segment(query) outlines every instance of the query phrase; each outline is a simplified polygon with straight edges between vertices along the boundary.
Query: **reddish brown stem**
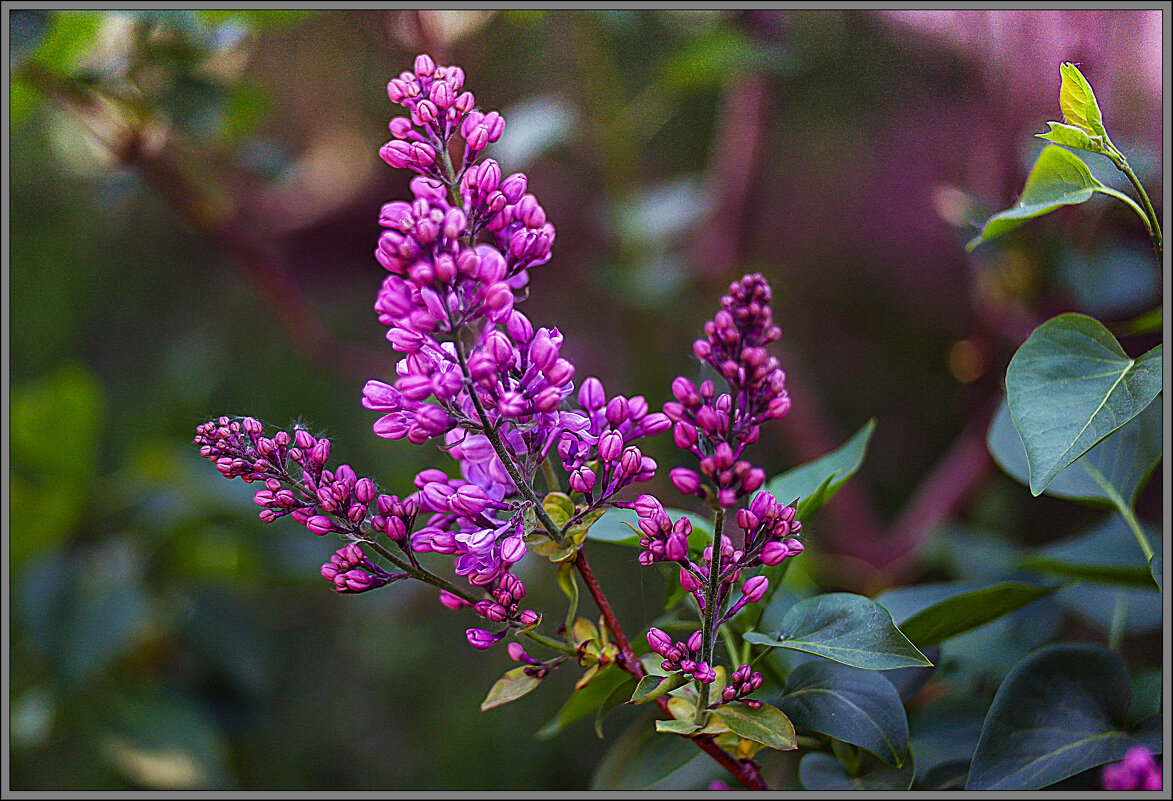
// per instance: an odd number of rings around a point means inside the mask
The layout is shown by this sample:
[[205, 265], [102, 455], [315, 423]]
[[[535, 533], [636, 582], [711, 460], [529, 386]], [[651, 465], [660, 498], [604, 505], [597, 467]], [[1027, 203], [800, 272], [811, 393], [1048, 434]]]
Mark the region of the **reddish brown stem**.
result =
[[[620, 652], [618, 665], [638, 680], [644, 677], [645, 673], [637, 655], [632, 648], [610, 604], [592, 571], [584, 553], [582, 549], [577, 554], [574, 564], [596, 604], [612, 637]], [[758, 790], [769, 790], [761, 776], [758, 767], [752, 760], [739, 760], [717, 745], [711, 735], [699, 735], [689, 738], [747, 788]], [[663, 696], [655, 701], [664, 712], [670, 714], [667, 701]]]

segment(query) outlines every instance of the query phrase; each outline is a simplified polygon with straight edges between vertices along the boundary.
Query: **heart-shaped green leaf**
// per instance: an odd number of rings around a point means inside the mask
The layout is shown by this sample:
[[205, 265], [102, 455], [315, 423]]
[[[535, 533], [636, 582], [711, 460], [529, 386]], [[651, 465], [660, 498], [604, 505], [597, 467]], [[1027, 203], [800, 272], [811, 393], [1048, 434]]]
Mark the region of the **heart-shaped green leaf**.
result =
[[783, 712], [767, 703], [755, 709], [740, 701], [720, 705], [712, 712], [735, 734], [777, 750], [793, 750], [797, 748], [796, 736], [793, 724]]
[[1074, 64], [1066, 62], [1060, 65], [1061, 81], [1059, 100], [1060, 108], [1066, 122], [1091, 134], [1106, 138], [1106, 131], [1102, 121], [1102, 114], [1090, 84]]
[[779, 631], [771, 635], [755, 632], [745, 634], [745, 640], [755, 644], [810, 653], [846, 664], [870, 670], [883, 670], [931, 664], [894, 624], [888, 611], [869, 598], [849, 593], [830, 593], [803, 600], [791, 607], [784, 617]]
[[1099, 321], [1082, 314], [1063, 314], [1044, 323], [1035, 330], [1012, 358], [1006, 374], [1007, 400], [1012, 420], [1025, 446], [1030, 472], [1030, 490], [1039, 495], [1065, 468], [1114, 431], [1142, 412], [1161, 391], [1161, 345], [1134, 360], [1127, 356], [1111, 333]]
[[[1162, 411], [1160, 403], [1151, 403], [1141, 413], [1093, 447], [1056, 476], [1043, 492], [1048, 495], [1069, 499], [1095, 506], [1113, 508], [1119, 511], [1131, 506], [1162, 457]], [[1030, 474], [1026, 452], [1011, 419], [1008, 405], [1004, 399], [992, 421], [987, 437], [987, 445], [993, 458], [1007, 474], [1024, 484], [1028, 484]]]
[[864, 748], [889, 764], [900, 766], [908, 751], [909, 733], [905, 710], [895, 686], [880, 674], [827, 661], [817, 660], [798, 665], [789, 675], [778, 707], [799, 727], [812, 730]]
[[1130, 704], [1130, 680], [1124, 662], [1117, 654], [1099, 645], [1065, 643], [1047, 647], [1028, 656], [1008, 674], [991, 703], [971, 765], [967, 790], [1032, 790], [1044, 788], [1075, 774], [1122, 758], [1127, 750], [1140, 742], [1124, 727]]
[[[1152, 589], [1153, 581], [1150, 564], [1144, 560], [1130, 527], [1118, 516], [1112, 515], [1083, 534], [1035, 550], [1018, 562], [1020, 568], [1071, 578]], [[1159, 549], [1162, 543], [1158, 535], [1150, 538], [1158, 549], [1153, 558], [1160, 562]]]
[[1048, 213], [1063, 206], [1080, 204], [1090, 199], [1101, 186], [1080, 158], [1064, 148], [1048, 144], [1039, 155], [1028, 177], [1021, 196], [1015, 205], [989, 218], [978, 235], [967, 244], [966, 248], [971, 251], [979, 245], [1016, 228], [1031, 219]]
[[568, 726], [599, 708], [616, 688], [625, 684], [631, 677], [627, 672], [615, 666], [611, 666], [596, 674], [588, 684], [572, 693], [555, 716], [533, 735], [538, 739], [549, 739], [559, 734]]

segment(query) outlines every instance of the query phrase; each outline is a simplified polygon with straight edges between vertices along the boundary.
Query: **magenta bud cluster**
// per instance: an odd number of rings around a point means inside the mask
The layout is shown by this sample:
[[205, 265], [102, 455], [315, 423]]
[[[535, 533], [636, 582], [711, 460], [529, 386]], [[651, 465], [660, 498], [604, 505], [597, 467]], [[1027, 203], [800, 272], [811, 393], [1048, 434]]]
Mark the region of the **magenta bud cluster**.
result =
[[655, 460], [645, 455], [636, 443], [640, 439], [666, 432], [672, 424], [662, 412], [650, 412], [647, 402], [643, 396], [625, 397], [619, 394], [607, 400], [602, 383], [597, 378], [587, 377], [578, 391], [578, 426], [567, 426], [558, 443], [558, 452], [563, 466], [569, 475], [570, 489], [583, 494], [590, 503], [601, 503], [608, 500], [622, 489], [634, 483], [650, 480], [657, 468]]
[[336, 591], [342, 593], [356, 593], [378, 588], [398, 579], [406, 577], [406, 573], [391, 574], [367, 558], [363, 550], [359, 544], [352, 542], [337, 551], [321, 569], [322, 576], [333, 583]]
[[674, 400], [665, 404], [664, 413], [672, 420], [675, 445], [699, 459], [699, 472], [680, 467], [670, 472], [671, 483], [682, 493], [705, 498], [702, 476], [711, 482], [719, 505], [730, 508], [741, 498], [758, 490], [765, 481], [765, 472], [742, 458], [743, 449], [758, 440], [762, 423], [786, 416], [791, 406], [785, 386], [785, 373], [779, 368], [777, 359], [768, 353], [765, 346], [780, 337], [780, 329], [772, 322], [771, 289], [761, 274], [750, 274], [731, 284], [714, 319], [705, 324], [705, 338], [694, 342], [694, 354], [723, 379], [728, 391], [719, 392], [713, 380], [705, 380], [698, 386], [682, 375], [671, 384]]
[[679, 672], [704, 684], [708, 684], [715, 680], [716, 674], [714, 668], [700, 658], [702, 642], [701, 631], [695, 631], [685, 642], [673, 641], [668, 634], [657, 628], [652, 627], [647, 634], [647, 641], [652, 651], [664, 658], [660, 668], [669, 672]]
[[[763, 677], [759, 672], [753, 671], [748, 664], [743, 664], [732, 672], [722, 693], [721, 702], [726, 703], [741, 699], [759, 689], [763, 683]], [[746, 704], [753, 708], [760, 708], [761, 701], [747, 700]]]

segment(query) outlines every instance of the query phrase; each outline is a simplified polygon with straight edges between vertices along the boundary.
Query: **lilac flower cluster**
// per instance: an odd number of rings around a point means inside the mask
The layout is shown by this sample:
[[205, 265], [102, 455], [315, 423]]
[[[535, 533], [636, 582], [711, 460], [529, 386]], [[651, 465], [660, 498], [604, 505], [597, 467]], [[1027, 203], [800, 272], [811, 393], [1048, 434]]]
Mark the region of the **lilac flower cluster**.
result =
[[1136, 791], [1162, 791], [1162, 772], [1152, 753], [1145, 746], [1134, 746], [1128, 750], [1121, 761], [1108, 765], [1102, 770], [1101, 781], [1104, 790], [1123, 792]]
[[[694, 342], [694, 354], [724, 378], [730, 391], [718, 395], [713, 381], [703, 381], [699, 388], [685, 377], [678, 377], [671, 386], [676, 400], [665, 404], [664, 411], [674, 424], [674, 439], [676, 446], [693, 454], [699, 461], [700, 472], [713, 483], [718, 503], [725, 508], [733, 505], [741, 498], [759, 489], [765, 481], [765, 472], [741, 458], [744, 448], [758, 440], [761, 423], [784, 417], [790, 409], [790, 399], [785, 388], [785, 374], [764, 347], [780, 337], [780, 330], [772, 321], [770, 286], [760, 274], [751, 274], [730, 285], [729, 294], [721, 298], [722, 309], [705, 326], [706, 338]], [[701, 476], [687, 468], [676, 468], [670, 472], [671, 481], [680, 492], [705, 497]]]
[[[694, 631], [686, 641], [673, 641], [670, 635], [653, 626], [647, 634], [647, 641], [652, 651], [665, 659], [660, 665], [664, 671], [677, 672], [705, 684], [711, 684], [716, 678], [715, 669], [702, 659], [703, 634], [700, 630]], [[722, 693], [719, 703], [727, 703], [747, 696], [761, 687], [763, 682], [761, 674], [751, 669], [749, 665], [743, 664], [732, 673]], [[751, 706], [760, 706], [762, 702], [748, 701]]]

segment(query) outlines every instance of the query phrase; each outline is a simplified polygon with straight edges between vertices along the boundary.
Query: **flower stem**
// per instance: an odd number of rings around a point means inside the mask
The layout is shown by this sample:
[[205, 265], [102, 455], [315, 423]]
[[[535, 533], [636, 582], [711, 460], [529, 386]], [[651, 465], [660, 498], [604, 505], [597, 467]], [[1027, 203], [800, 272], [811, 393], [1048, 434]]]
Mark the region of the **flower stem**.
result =
[[[715, 648], [715, 637], [717, 625], [717, 610], [720, 585], [721, 551], [721, 541], [724, 523], [724, 507], [719, 507], [715, 513], [709, 570], [709, 581], [706, 591], [704, 615], [702, 619], [702, 644], [701, 659], [711, 665]], [[697, 725], [703, 725], [707, 707], [709, 690], [708, 684], [700, 683], [697, 704], [696, 721]]]
[[1144, 214], [1147, 219], [1147, 227], [1160, 264], [1163, 268], [1163, 237], [1159, 221], [1148, 195], [1138, 177], [1132, 169], [1126, 157], [1118, 150], [1110, 144], [1111, 151], [1109, 155], [1115, 166], [1126, 175], [1136, 191], [1144, 207]]

